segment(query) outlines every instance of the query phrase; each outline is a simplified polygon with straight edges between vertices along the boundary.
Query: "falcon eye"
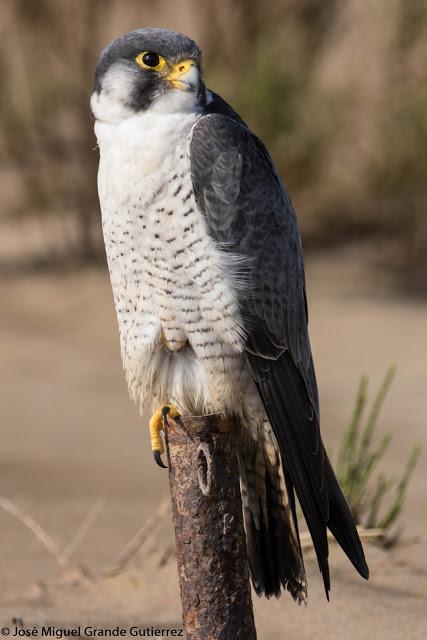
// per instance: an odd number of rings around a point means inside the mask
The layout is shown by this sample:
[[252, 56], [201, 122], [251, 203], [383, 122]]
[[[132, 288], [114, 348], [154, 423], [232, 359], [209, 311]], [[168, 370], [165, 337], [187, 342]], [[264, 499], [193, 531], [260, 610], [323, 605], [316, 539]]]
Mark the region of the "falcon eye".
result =
[[143, 68], [157, 71], [161, 69], [166, 63], [165, 59], [154, 52], [145, 51], [139, 54], [138, 55], [135, 60], [137, 64]]
[[156, 67], [159, 65], [160, 59], [159, 61], [159, 57], [156, 53], [150, 52], [148, 52], [143, 55], [142, 60], [145, 65], [149, 67]]

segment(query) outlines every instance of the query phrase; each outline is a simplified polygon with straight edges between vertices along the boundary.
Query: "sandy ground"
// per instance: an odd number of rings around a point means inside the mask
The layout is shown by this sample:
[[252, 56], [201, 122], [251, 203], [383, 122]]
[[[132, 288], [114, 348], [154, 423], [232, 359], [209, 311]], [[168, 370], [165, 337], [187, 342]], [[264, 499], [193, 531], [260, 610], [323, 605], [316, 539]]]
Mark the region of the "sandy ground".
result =
[[[1, 382], [0, 411], [0, 493], [36, 518], [62, 549], [69, 542], [84, 517], [100, 497], [104, 500], [102, 511], [73, 559], [96, 576], [112, 565], [121, 550], [167, 494], [167, 475], [152, 464], [145, 425], [128, 399], [120, 363], [117, 332], [108, 279], [103, 271], [83, 271], [65, 276], [40, 275], [9, 277], [1, 282], [0, 359]], [[354, 248], [307, 260], [311, 333], [320, 388], [323, 434], [330, 452], [336, 451], [341, 433], [349, 417], [360, 373], [369, 373], [374, 390], [391, 362], [398, 364], [398, 373], [381, 418], [381, 429], [393, 432], [393, 442], [383, 464], [385, 470], [399, 475], [412, 445], [419, 441], [427, 452], [427, 363], [427, 302], [395, 296], [386, 276], [372, 277], [372, 249]], [[286, 597], [271, 602], [256, 600], [255, 605], [259, 638], [271, 640], [282, 638], [414, 639], [427, 637], [427, 481], [424, 452], [413, 477], [402, 520], [405, 538], [418, 537], [418, 541], [386, 553], [370, 545], [366, 550], [373, 577], [367, 584], [356, 576], [338, 550], [332, 549], [332, 603], [326, 604], [315, 564], [308, 558], [309, 604], [306, 609], [297, 607]], [[9, 514], [0, 510], [1, 551], [0, 560], [0, 623], [10, 623], [12, 617], [21, 617], [28, 626], [47, 622], [74, 625], [179, 624], [180, 616], [176, 574], [173, 559], [159, 570], [153, 557], [140, 560], [140, 568], [101, 582], [74, 580], [70, 573], [58, 583], [58, 565], [28, 530]], [[171, 529], [165, 524], [161, 539], [167, 542]]]

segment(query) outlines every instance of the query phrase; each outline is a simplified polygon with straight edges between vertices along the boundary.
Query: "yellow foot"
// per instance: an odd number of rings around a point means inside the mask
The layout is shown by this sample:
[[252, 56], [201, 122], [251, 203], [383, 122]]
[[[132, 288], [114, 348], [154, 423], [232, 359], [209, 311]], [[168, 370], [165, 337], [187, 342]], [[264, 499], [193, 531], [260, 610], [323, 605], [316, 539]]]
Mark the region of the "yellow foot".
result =
[[162, 438], [160, 434], [167, 422], [167, 417], [169, 416], [173, 419], [181, 415], [180, 414], [174, 405], [162, 405], [152, 416], [149, 422], [150, 435], [152, 452], [155, 460], [158, 465], [163, 468], [167, 468], [162, 461], [161, 456], [164, 452], [164, 447]]

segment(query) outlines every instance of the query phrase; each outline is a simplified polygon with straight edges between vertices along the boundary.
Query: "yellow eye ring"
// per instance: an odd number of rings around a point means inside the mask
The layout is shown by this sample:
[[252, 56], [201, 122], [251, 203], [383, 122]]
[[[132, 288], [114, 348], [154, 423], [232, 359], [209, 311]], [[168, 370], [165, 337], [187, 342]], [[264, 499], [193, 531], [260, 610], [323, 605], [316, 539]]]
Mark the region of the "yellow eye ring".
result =
[[141, 68], [153, 71], [159, 71], [163, 69], [167, 64], [165, 59], [161, 56], [154, 52], [148, 51], [140, 52], [135, 59], [135, 61]]

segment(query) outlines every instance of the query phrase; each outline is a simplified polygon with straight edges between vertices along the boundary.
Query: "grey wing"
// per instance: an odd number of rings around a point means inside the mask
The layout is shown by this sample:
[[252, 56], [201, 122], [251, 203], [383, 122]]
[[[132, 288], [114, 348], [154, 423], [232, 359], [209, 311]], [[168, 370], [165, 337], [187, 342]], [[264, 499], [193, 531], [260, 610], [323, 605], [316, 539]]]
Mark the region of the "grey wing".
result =
[[365, 576], [367, 568], [351, 514], [328, 461], [320, 435], [317, 387], [309, 340], [304, 270], [300, 237], [295, 215], [287, 193], [275, 171], [265, 147], [241, 122], [219, 114], [212, 114], [201, 117], [193, 128], [190, 150], [193, 185], [198, 206], [205, 216], [210, 235], [224, 250], [249, 258], [248, 288], [239, 301], [246, 339], [246, 356], [281, 451], [286, 482], [291, 501], [295, 490], [311, 533], [327, 593], [329, 589], [328, 550], [326, 523], [357, 569]]
[[266, 339], [264, 346], [267, 357], [274, 346], [273, 352], [289, 349], [305, 382], [312, 406], [318, 415], [318, 398], [307, 328], [307, 312], [304, 271], [300, 237], [295, 214], [287, 194], [262, 143], [241, 124], [221, 115], [209, 115], [199, 120], [193, 131], [191, 145], [191, 159], [193, 183], [199, 208], [205, 214], [211, 236], [228, 250], [255, 259], [251, 271], [251, 299], [245, 304], [244, 315], [250, 325], [257, 321], [258, 337], [252, 327], [252, 346], [263, 348], [262, 342]]

